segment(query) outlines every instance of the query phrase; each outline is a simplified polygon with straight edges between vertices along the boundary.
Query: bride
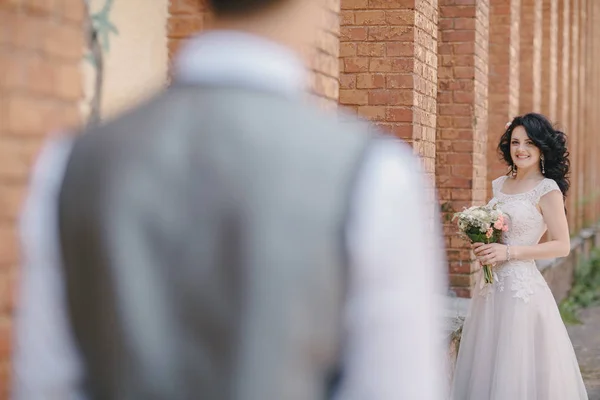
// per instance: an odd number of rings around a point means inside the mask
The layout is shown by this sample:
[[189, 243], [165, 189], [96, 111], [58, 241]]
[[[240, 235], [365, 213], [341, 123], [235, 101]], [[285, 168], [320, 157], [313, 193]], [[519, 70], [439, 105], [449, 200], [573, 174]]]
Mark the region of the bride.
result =
[[[505, 161], [511, 168], [510, 173], [493, 181], [493, 198], [490, 203], [497, 204], [509, 216], [509, 231], [503, 234], [502, 244], [473, 244], [474, 253], [482, 265], [494, 265], [494, 283], [484, 284], [481, 275], [472, 300], [470, 312], [465, 322], [454, 377], [453, 400], [579, 400], [588, 399], [573, 347], [550, 289], [537, 268], [534, 260], [568, 256], [570, 249], [570, 239], [564, 203], [569, 186], [568, 178], [569, 164], [565, 133], [556, 130], [544, 116], [537, 114], [527, 114], [516, 118], [508, 125], [498, 147]], [[547, 229], [551, 240], [540, 244], [539, 240]]]

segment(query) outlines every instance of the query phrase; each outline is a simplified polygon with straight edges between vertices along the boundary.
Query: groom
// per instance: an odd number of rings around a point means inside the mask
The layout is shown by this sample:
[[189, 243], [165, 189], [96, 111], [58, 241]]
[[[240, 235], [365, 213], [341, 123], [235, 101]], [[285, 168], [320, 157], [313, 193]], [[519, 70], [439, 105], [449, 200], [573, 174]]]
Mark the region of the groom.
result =
[[440, 235], [428, 229], [424, 182], [416, 159], [406, 145], [371, 134], [365, 125], [347, 123], [304, 102], [307, 74], [299, 54], [314, 41], [321, 0], [208, 0], [216, 17], [212, 29], [193, 38], [176, 59], [174, 85], [145, 104], [100, 128], [49, 143], [36, 167], [22, 225], [25, 260], [16, 335], [14, 399], [245, 399], [249, 400], [322, 399], [330, 392], [341, 399], [440, 399], [443, 378], [436, 291], [441, 290], [442, 252], [429, 250]]

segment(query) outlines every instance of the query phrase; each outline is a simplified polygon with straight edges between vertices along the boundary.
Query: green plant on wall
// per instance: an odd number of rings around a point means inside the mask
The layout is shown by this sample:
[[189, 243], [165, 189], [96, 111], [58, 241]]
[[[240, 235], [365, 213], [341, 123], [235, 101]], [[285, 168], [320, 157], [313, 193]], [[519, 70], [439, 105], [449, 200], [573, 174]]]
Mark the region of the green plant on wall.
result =
[[578, 312], [582, 309], [600, 304], [600, 249], [594, 249], [589, 259], [585, 260], [578, 265], [575, 273], [573, 285], [567, 298], [560, 303], [559, 308], [565, 324], [579, 324]]
[[92, 13], [91, 10], [90, 0], [84, 0], [87, 9], [88, 21], [88, 50], [84, 58], [94, 67], [96, 73], [96, 77], [94, 85], [94, 91], [90, 103], [90, 113], [88, 121], [88, 125], [95, 125], [100, 121], [101, 111], [101, 102], [104, 71], [104, 53], [110, 51], [110, 41], [111, 35], [118, 35], [119, 31], [110, 18], [114, 0], [107, 0], [97, 12]]
[[[91, 12], [90, 0], [85, 0], [87, 4], [90, 21], [90, 31], [91, 41], [96, 41], [99, 45], [103, 52], [108, 52], [110, 49], [110, 41], [111, 35], [118, 35], [119, 33], [118, 29], [110, 18], [114, 0], [106, 0], [104, 4], [99, 11], [92, 13]], [[97, 58], [93, 53], [91, 48], [85, 58], [97, 67]]]

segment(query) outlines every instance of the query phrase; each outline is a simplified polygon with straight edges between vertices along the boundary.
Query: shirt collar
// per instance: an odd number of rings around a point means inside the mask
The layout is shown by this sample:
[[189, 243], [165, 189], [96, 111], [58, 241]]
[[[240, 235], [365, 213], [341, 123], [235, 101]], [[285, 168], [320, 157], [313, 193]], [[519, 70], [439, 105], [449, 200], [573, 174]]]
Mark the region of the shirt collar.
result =
[[297, 55], [292, 51], [281, 45], [263, 38], [242, 32], [230, 31], [209, 31], [190, 38], [182, 48], [174, 63], [174, 79], [179, 82], [190, 84], [220, 84], [240, 86], [256, 89], [273, 91], [290, 95], [300, 95], [304, 93], [307, 87], [307, 70]]

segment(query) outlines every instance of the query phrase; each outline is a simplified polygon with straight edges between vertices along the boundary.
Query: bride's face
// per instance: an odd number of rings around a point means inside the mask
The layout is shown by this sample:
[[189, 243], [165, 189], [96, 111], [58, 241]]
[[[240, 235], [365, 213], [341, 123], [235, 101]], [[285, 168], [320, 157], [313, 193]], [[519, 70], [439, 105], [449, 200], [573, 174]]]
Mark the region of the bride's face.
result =
[[518, 126], [512, 131], [511, 140], [511, 155], [513, 162], [517, 167], [519, 169], [539, 168], [541, 154], [540, 150], [528, 136], [524, 127], [522, 126]]

